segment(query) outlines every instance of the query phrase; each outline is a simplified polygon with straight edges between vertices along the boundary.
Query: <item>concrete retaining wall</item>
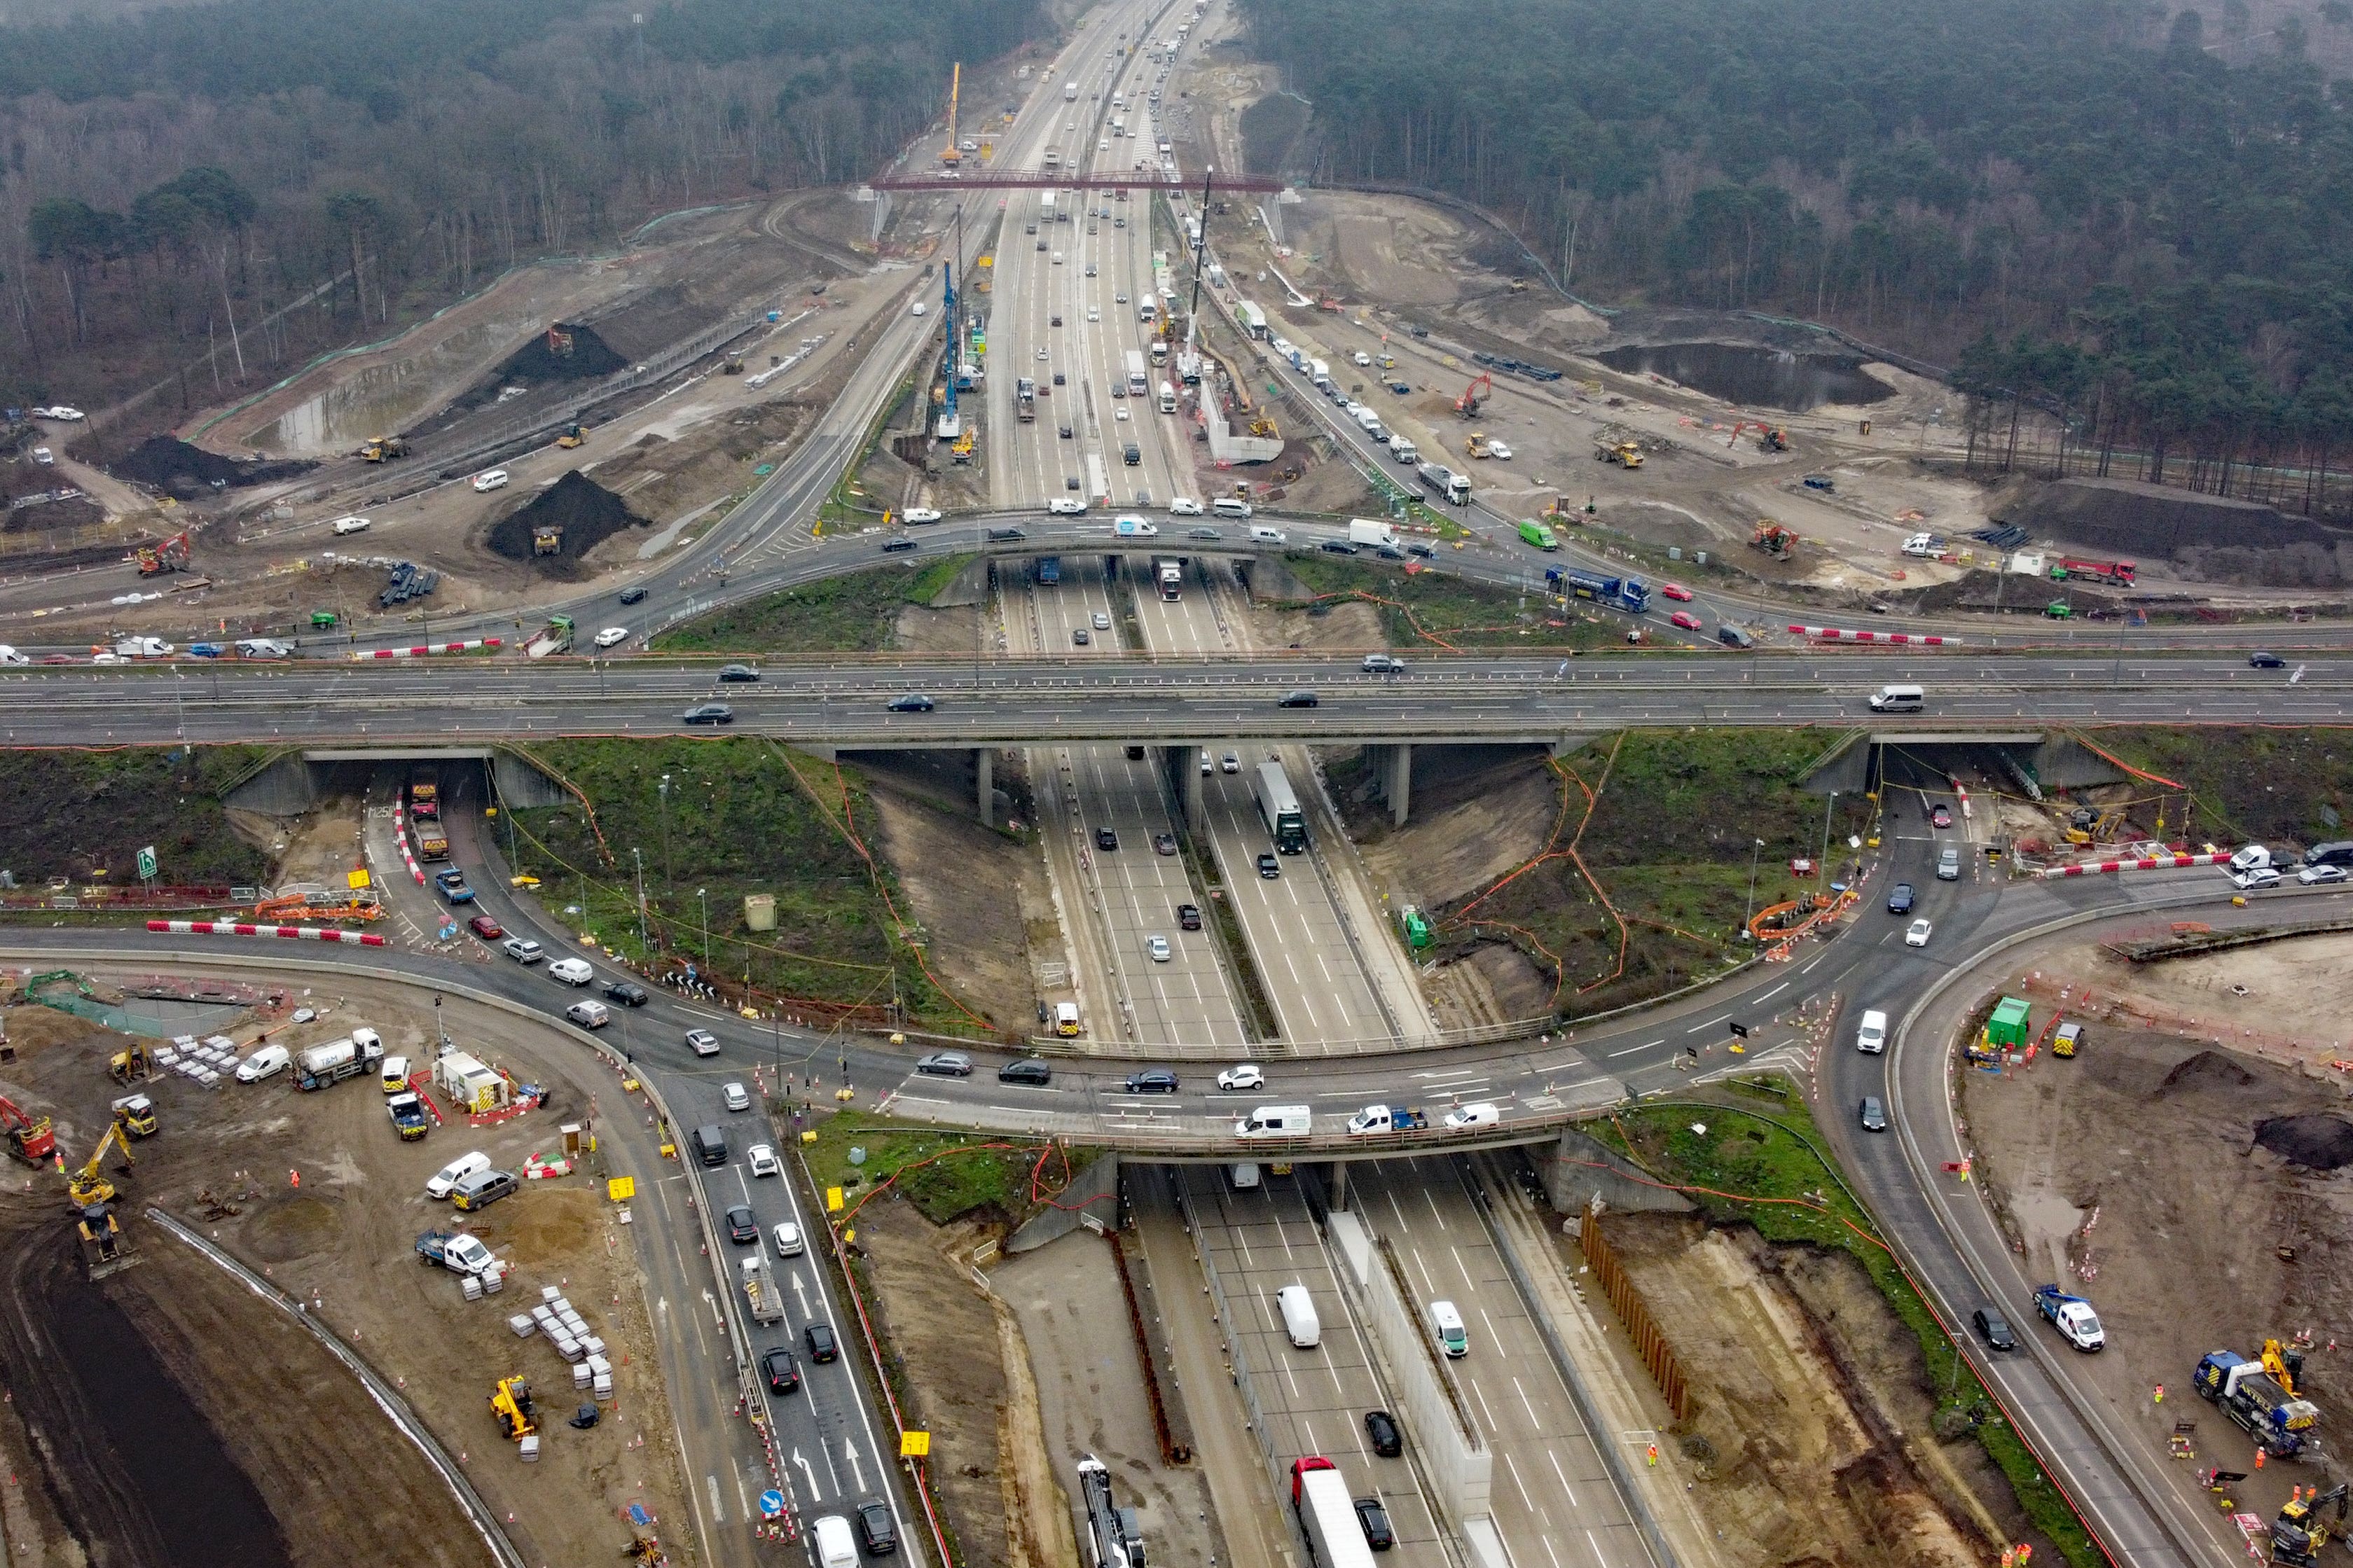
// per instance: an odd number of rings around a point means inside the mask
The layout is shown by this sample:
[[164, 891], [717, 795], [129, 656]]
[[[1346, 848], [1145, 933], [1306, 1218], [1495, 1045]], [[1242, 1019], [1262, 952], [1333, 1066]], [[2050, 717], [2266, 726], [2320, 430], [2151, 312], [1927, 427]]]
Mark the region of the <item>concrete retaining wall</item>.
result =
[[1078, 1174], [1063, 1195], [1070, 1207], [1050, 1207], [1038, 1214], [1018, 1229], [1004, 1246], [1008, 1256], [1034, 1249], [1082, 1226], [1082, 1215], [1090, 1215], [1108, 1229], [1120, 1224], [1118, 1194], [1121, 1155], [1113, 1152], [1103, 1154]]
[[1562, 1215], [1578, 1215], [1589, 1213], [1597, 1196], [1604, 1208], [1618, 1212], [1690, 1212], [1696, 1206], [1679, 1194], [1657, 1185], [1621, 1157], [1580, 1131], [1565, 1129], [1556, 1146], [1549, 1154], [1533, 1150], [1552, 1208]]

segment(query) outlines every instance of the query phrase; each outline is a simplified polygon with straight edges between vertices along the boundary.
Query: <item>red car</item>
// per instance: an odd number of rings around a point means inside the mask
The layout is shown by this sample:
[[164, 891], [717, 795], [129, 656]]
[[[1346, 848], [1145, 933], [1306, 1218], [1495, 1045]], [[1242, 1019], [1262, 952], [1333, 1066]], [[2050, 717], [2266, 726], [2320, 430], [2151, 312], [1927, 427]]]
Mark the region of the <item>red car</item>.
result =
[[1670, 617], [1671, 624], [1679, 628], [1695, 631], [1703, 629], [1703, 622], [1697, 617], [1686, 611], [1676, 611]]
[[1661, 585], [1661, 593], [1666, 599], [1687, 602], [1694, 600], [1694, 595], [1689, 589], [1673, 583], [1665, 583]]
[[486, 914], [474, 916], [469, 922], [470, 928], [477, 937], [486, 941], [501, 939], [504, 934], [503, 929], [496, 920]]

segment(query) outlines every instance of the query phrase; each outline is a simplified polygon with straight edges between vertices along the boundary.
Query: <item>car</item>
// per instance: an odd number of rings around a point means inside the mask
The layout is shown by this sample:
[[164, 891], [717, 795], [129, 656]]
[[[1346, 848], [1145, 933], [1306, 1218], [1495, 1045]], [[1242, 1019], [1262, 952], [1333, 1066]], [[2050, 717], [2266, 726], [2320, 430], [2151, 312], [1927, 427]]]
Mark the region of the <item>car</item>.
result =
[[331, 525], [332, 531], [336, 536], [346, 536], [365, 531], [372, 526], [371, 520], [365, 517], [354, 515], [335, 519]]
[[[1035, 353], [1036, 362], [1042, 363], [1048, 363], [1050, 357], [1050, 351], [1043, 347], [1039, 347]], [[912, 516], [908, 521], [913, 521]]]
[[1072, 645], [1082, 647], [1091, 646], [1092, 635], [1087, 627], [1076, 627], [1072, 629]]
[[15, 667], [28, 666], [33, 662], [29, 656], [23, 654], [12, 647], [0, 644], [0, 666]]
[[1059, 313], [1055, 313], [1050, 316], [1050, 324], [1054, 327], [1060, 327], [1063, 325], [1062, 316]]
[[1322, 542], [1319, 547], [1324, 552], [1338, 555], [1354, 556], [1359, 552], [1356, 545], [1346, 541], [1337, 540], [1326, 540]]
[[475, 476], [471, 482], [472, 489], [479, 493], [485, 493], [506, 486], [512, 481], [509, 474], [505, 469], [494, 468]]
[[1196, 517], [1205, 515], [1202, 504], [1198, 499], [1179, 496], [1172, 499], [1168, 509], [1171, 515]]
[[774, 1146], [765, 1143], [751, 1145], [747, 1152], [747, 1162], [752, 1177], [781, 1176], [783, 1173], [781, 1162]]
[[1017, 527], [1006, 527], [1004, 528], [992, 528], [987, 531], [987, 538], [992, 542], [1016, 542], [1026, 540], [1026, 531]]
[[1175, 856], [1177, 852], [1178, 847], [1176, 837], [1171, 833], [1164, 831], [1156, 834], [1154, 838], [1154, 847], [1156, 854], [1166, 856]]
[[731, 1112], [741, 1112], [750, 1110], [752, 1104], [752, 1099], [744, 1085], [739, 1081], [730, 1081], [723, 1086], [722, 1095], [723, 1107]]
[[1112, 623], [1110, 616], [1106, 612], [1097, 611], [1092, 614], [1092, 623], [1095, 630], [1110, 630]]
[[718, 1037], [709, 1030], [698, 1028], [687, 1031], [684, 1036], [684, 1042], [697, 1058], [711, 1058], [720, 1054], [721, 1046]]
[[1373, 362], [1369, 354], [1364, 351], [1354, 351], [1352, 358], [1355, 364], [1360, 367], [1370, 367]]
[[646, 1005], [650, 994], [641, 986], [633, 982], [623, 980], [617, 980], [607, 984], [602, 990], [606, 997], [628, 1006], [635, 1007]]
[[520, 937], [510, 937], [502, 944], [501, 952], [521, 964], [528, 965], [539, 963], [543, 953], [541, 944], [531, 939]]
[[549, 976], [569, 985], [585, 987], [594, 980], [594, 970], [586, 960], [566, 957], [551, 962], [546, 972]]
[[1353, 1506], [1361, 1530], [1370, 1549], [1377, 1552], [1387, 1552], [1394, 1546], [1395, 1539], [1388, 1517], [1379, 1497], [1368, 1496], [1355, 1500]]
[[801, 1385], [801, 1374], [797, 1357], [787, 1348], [776, 1347], [765, 1352], [761, 1363], [763, 1374], [771, 1392], [779, 1394], [788, 1394], [797, 1391]]
[[1172, 952], [1170, 944], [1165, 935], [1155, 934], [1147, 935], [1145, 945], [1147, 957], [1155, 963], [1166, 963], [1171, 961]]
[[1389, 1412], [1377, 1409], [1366, 1413], [1364, 1418], [1364, 1425], [1373, 1450], [1380, 1458], [1398, 1458], [1402, 1452], [1402, 1435], [1396, 1419]]
[[447, 902], [454, 906], [474, 902], [475, 893], [465, 881], [462, 873], [445, 873], [437, 879], [437, 889]]
[[[1101, 318], [1098, 307], [1089, 306], [1086, 315], [1088, 322], [1099, 322]], [[1117, 226], [1124, 226], [1124, 221]]]
[[35, 408], [30, 411], [34, 417], [66, 422], [78, 422], [86, 418], [86, 415], [81, 411], [68, 405], [54, 405], [44, 408]]
[[752, 1208], [747, 1205], [733, 1205], [724, 1211], [723, 1221], [730, 1241], [738, 1245], [754, 1245], [759, 1240], [759, 1228]]
[[1070, 516], [1082, 515], [1088, 509], [1084, 501], [1063, 497], [1049, 499], [1046, 509], [1050, 515]]
[[1217, 1078], [1218, 1088], [1222, 1091], [1255, 1090], [1264, 1089], [1266, 1081], [1262, 1069], [1257, 1064], [1246, 1063], [1219, 1071]]
[[823, 1321], [815, 1321], [807, 1325], [805, 1331], [805, 1339], [812, 1360], [821, 1363], [833, 1362], [839, 1358], [839, 1344], [830, 1324]]
[[2304, 866], [2296, 874], [2296, 879], [2300, 884], [2310, 885], [2344, 881], [2352, 874], [2343, 866], [2330, 864]]
[[643, 601], [648, 595], [649, 590], [641, 585], [634, 585], [623, 590], [617, 596], [617, 602], [624, 606], [632, 605]]
[[479, 914], [470, 919], [468, 923], [470, 929], [478, 938], [487, 941], [496, 941], [504, 936], [503, 927], [491, 915]]
[[1132, 416], [1130, 411], [1124, 406], [1114, 411], [1114, 422], [1129, 422]]
[[761, 673], [757, 668], [738, 663], [723, 666], [717, 673], [717, 679], [722, 683], [757, 683], [763, 679]]
[[1506, 442], [1492, 439], [1489, 444], [1489, 454], [1493, 459], [1507, 461], [1513, 458], [1513, 451]]
[[1227, 774], [1237, 774], [1240, 771], [1240, 760], [1237, 753], [1229, 751], [1224, 753], [1220, 760], [1220, 770]]
[[1303, 689], [1288, 693], [1279, 700], [1278, 707], [1289, 709], [1318, 707], [1320, 699], [1315, 691]]
[[37, 465], [47, 466], [54, 464], [54, 456], [50, 448], [45, 446], [33, 447], [32, 458]]
[[1072, 426], [1068, 424], [1062, 424], [1058, 426], [1059, 437], [1065, 440], [1074, 439]]
[[491, 1168], [492, 1162], [487, 1152], [472, 1151], [452, 1161], [426, 1181], [424, 1190], [427, 1196], [436, 1200], [447, 1199], [459, 1182], [468, 1176]]
[[1097, 264], [1091, 262], [1085, 266], [1085, 277], [1092, 278], [1098, 276], [1098, 270]]
[[962, 1078], [969, 1077], [974, 1069], [970, 1056], [959, 1051], [942, 1051], [928, 1054], [918, 1059], [913, 1068], [916, 1073], [930, 1076]]
[[1051, 1076], [1050, 1063], [1036, 1058], [1018, 1058], [1002, 1065], [997, 1073], [998, 1080], [1003, 1083], [1041, 1087], [1050, 1083]]
[[1051, 378], [1051, 384], [1055, 386], [1063, 386], [1067, 384], [1065, 372], [1054, 372]]
[[1174, 1071], [1163, 1068], [1154, 1068], [1132, 1074], [1126, 1079], [1126, 1092], [1131, 1094], [1176, 1093], [1179, 1091], [1179, 1079]]
[[593, 640], [593, 647], [600, 651], [615, 647], [627, 640], [631, 635], [630, 628], [620, 626], [608, 626], [598, 630]]
[[1959, 880], [1960, 873], [1959, 849], [1947, 847], [1940, 852], [1935, 873], [1939, 880]]
[[1118, 847], [1118, 837], [1115, 830], [1108, 827], [1097, 828], [1094, 836], [1096, 847], [1099, 851], [1107, 852], [1116, 851]]
[[934, 700], [923, 693], [904, 693], [893, 699], [887, 706], [889, 712], [929, 712], [934, 710], [936, 705]]
[[1187, 537], [1193, 540], [1213, 542], [1220, 540], [1222, 536], [1217, 528], [1202, 526], [1189, 529], [1187, 532]]
[[881, 547], [881, 552], [909, 552], [920, 548], [917, 541], [902, 537], [892, 539], [883, 542]]
[[870, 1556], [892, 1555], [899, 1549], [894, 1518], [888, 1505], [879, 1500], [870, 1499], [858, 1503], [856, 1512], [862, 1550]]
[[1694, 596], [1691, 590], [1678, 584], [1670, 582], [1661, 584], [1660, 592], [1663, 597], [1676, 602], [1692, 602]]
[[2285, 661], [2280, 655], [2267, 651], [2256, 651], [2250, 654], [2248, 661], [2251, 667], [2261, 668], [2277, 668], [2284, 667]]
[[1908, 914], [1914, 907], [1915, 900], [1915, 889], [1908, 882], [1898, 882], [1891, 889], [1886, 906], [1888, 912], [1898, 916]]
[[1704, 622], [1696, 616], [1687, 611], [1676, 610], [1669, 616], [1670, 624], [1680, 629], [1696, 631], [1704, 629]]
[[1865, 1131], [1883, 1132], [1887, 1130], [1887, 1122], [1883, 1103], [1876, 1096], [1861, 1097], [1858, 1109], [1860, 1125]]
[[[902, 514], [902, 522], [913, 525], [938, 523], [942, 519], [943, 514], [939, 510], [929, 508], [907, 508]], [[1046, 357], [1041, 349], [1039, 358]]]
[[801, 1228], [794, 1222], [780, 1222], [774, 1227], [773, 1241], [779, 1258], [787, 1258], [803, 1255], [807, 1247]]
[[2283, 879], [2281, 872], [2276, 868], [2265, 867], [2247, 869], [2231, 874], [2232, 883], [2242, 891], [2266, 889], [2279, 885]]
[[1857, 1048], [1861, 1053], [1876, 1055], [1884, 1053], [1889, 1022], [1888, 1014], [1883, 1010], [1866, 1010], [1862, 1016], [1856, 1037]]
[[732, 724], [733, 715], [732, 707], [723, 703], [713, 702], [695, 705], [682, 712], [681, 721], [688, 725], [711, 725], [715, 726]]
[[1906, 946], [1925, 948], [1928, 943], [1933, 929], [1931, 920], [1921, 918], [1914, 921], [1905, 931], [1904, 940]]
[[1198, 906], [1189, 903], [1176, 905], [1176, 914], [1181, 931], [1198, 931], [1202, 930], [1202, 916]]
[[1930, 812], [1930, 819], [1933, 826], [1939, 829], [1949, 828], [1952, 825], [1953, 819], [1951, 811], [1947, 805], [1940, 803], [1933, 807]]
[[1116, 292], [1114, 298], [1116, 304], [1128, 304], [1128, 296], [1124, 292]]
[[286, 1068], [290, 1064], [290, 1052], [283, 1046], [265, 1046], [240, 1061], [233, 1075], [239, 1083], [253, 1083], [261, 1081]]
[[2018, 1349], [2015, 1337], [2004, 1316], [1993, 1308], [1980, 1307], [1972, 1313], [1972, 1326], [1989, 1348], [1999, 1352], [2010, 1352]]
[[1259, 876], [1264, 879], [1275, 879], [1281, 876], [1280, 865], [1276, 856], [1271, 853], [1261, 853], [1256, 858], [1256, 867]]

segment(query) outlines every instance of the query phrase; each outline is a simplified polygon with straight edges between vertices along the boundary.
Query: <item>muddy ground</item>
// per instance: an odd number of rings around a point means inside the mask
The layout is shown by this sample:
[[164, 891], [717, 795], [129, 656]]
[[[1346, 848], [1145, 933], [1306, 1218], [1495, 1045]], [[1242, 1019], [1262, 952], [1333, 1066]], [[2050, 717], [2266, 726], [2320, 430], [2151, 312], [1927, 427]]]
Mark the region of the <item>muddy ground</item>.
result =
[[[516, 1267], [504, 1293], [467, 1304], [453, 1276], [413, 1262], [416, 1233], [460, 1217], [421, 1195], [423, 1179], [465, 1149], [480, 1148], [505, 1167], [558, 1148], [557, 1122], [593, 1116], [598, 1095], [622, 1115], [617, 1087], [584, 1055], [512, 1017], [451, 998], [440, 1021], [461, 1044], [555, 1091], [554, 1105], [491, 1130], [446, 1125], [415, 1144], [393, 1137], [377, 1085], [364, 1079], [303, 1095], [286, 1078], [208, 1090], [168, 1074], [149, 1085], [163, 1125], [123, 1178], [125, 1226], [147, 1261], [104, 1282], [237, 1468], [254, 1480], [295, 1562], [479, 1561], [446, 1489], [354, 1383], [278, 1311], [243, 1289], [138, 1215], [150, 1204], [180, 1215], [291, 1294], [394, 1381], [501, 1515], [519, 1548], [533, 1560], [586, 1562], [613, 1554], [626, 1538], [617, 1510], [634, 1500], [675, 1521], [686, 1510], [630, 1233], [617, 1225], [590, 1173], [533, 1184], [469, 1226]], [[569, 1371], [543, 1342], [515, 1340], [505, 1321], [544, 1284], [560, 1284], [613, 1348], [618, 1399], [602, 1425], [584, 1433], [550, 1422], [540, 1464], [523, 1470], [486, 1415], [490, 1383], [510, 1372], [531, 1378], [552, 1415], [572, 1407]], [[116, 1038], [45, 1008], [9, 1015], [19, 1059], [5, 1070], [5, 1092], [57, 1116], [61, 1148], [87, 1152], [115, 1089], [102, 1068]], [[256, 1016], [226, 1031], [247, 1044], [262, 1029], [293, 1047], [366, 1024], [384, 1034], [387, 1049], [429, 1059], [434, 1019], [391, 989], [353, 982], [344, 996], [290, 994], [324, 1015], [307, 1026]], [[57, 1266], [58, 1178], [46, 1173], [0, 1186], [5, 1266], [26, 1281]], [[94, 1541], [139, 1531], [135, 1490], [101, 1466], [80, 1493], [53, 1485], [51, 1508], [67, 1531]], [[33, 1315], [19, 1286], [0, 1322], [7, 1363], [24, 1367]], [[239, 1211], [206, 1218], [206, 1191]]]

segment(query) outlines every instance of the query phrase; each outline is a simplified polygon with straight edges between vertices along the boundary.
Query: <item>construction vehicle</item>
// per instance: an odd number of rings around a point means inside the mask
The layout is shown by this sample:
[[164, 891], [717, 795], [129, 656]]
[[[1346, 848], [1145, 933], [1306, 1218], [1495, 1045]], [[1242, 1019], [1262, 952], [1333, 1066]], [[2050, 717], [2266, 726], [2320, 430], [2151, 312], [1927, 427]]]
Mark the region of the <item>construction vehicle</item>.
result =
[[2105, 1346], [2104, 1331], [2090, 1303], [2082, 1297], [2064, 1292], [2056, 1283], [2039, 1286], [2034, 1298], [2037, 1312], [2051, 1322], [2073, 1347], [2082, 1352], [2096, 1352]]
[[1562, 597], [1584, 599], [1637, 615], [1648, 612], [1651, 589], [1640, 577], [1618, 577], [1574, 568], [1546, 567], [1546, 577], [1548, 591]]
[[1611, 442], [1606, 440], [1597, 445], [1594, 455], [1597, 461], [1613, 464], [1630, 470], [1641, 468], [1645, 460], [1638, 443], [1629, 440]]
[[[4, 1096], [0, 1096], [0, 1125], [5, 1125], [11, 1148], [21, 1160], [37, 1167], [47, 1162], [57, 1149], [51, 1119], [46, 1116], [33, 1118]], [[25, 993], [29, 996], [32, 991], [28, 984]]]
[[1483, 433], [1472, 432], [1464, 443], [1467, 456], [1474, 459], [1485, 459], [1493, 456], [1488, 438]]
[[1761, 520], [1757, 526], [1749, 542], [1750, 546], [1777, 560], [1788, 560], [1801, 540], [1794, 531], [1771, 520]]
[[541, 526], [533, 530], [533, 552], [535, 556], [554, 556], [561, 553], [564, 530], [559, 526]]
[[539, 658], [568, 652], [573, 644], [575, 626], [571, 617], [559, 615], [551, 617], [547, 624], [524, 645], [523, 653], [527, 658]]
[[119, 1221], [109, 1205], [94, 1205], [83, 1209], [77, 1218], [77, 1231], [86, 1264], [93, 1279], [101, 1278], [136, 1260], [129, 1255]]
[[2068, 842], [2080, 845], [2096, 842], [2108, 837], [2126, 820], [2126, 807], [2118, 805], [2095, 813], [2091, 807], [2079, 807], [2071, 816], [2071, 825], [2064, 835]]
[[516, 1442], [537, 1432], [538, 1425], [528, 1383], [519, 1375], [500, 1380], [490, 1402], [505, 1436]]
[[2195, 1372], [2194, 1385], [2200, 1395], [2215, 1404], [2251, 1436], [2259, 1449], [2273, 1458], [2294, 1457], [2316, 1445], [2320, 1413], [2315, 1405], [2295, 1395], [2284, 1354], [2278, 1356], [2280, 1374], [2268, 1372], [2263, 1363], [2224, 1350], [2203, 1356]]
[[140, 576], [143, 578], [187, 571], [190, 563], [190, 533], [185, 531], [153, 546], [142, 546], [133, 552]]
[[952, 461], [957, 464], [969, 464], [976, 447], [976, 429], [965, 428], [950, 447]]
[[1466, 420], [1475, 418], [1493, 392], [1492, 376], [1483, 371], [1476, 379], [1472, 382], [1455, 402], [1454, 408], [1458, 416]]
[[2063, 558], [2048, 567], [2050, 579], [2060, 581], [2077, 579], [2093, 581], [2114, 586], [2131, 586], [2137, 581], [2137, 565], [2129, 561], [2100, 562]]
[[405, 439], [396, 436], [378, 436], [371, 438], [360, 450], [358, 455], [365, 462], [375, 464], [408, 456], [409, 447]]
[[[581, 425], [575, 422], [568, 425], [565, 430], [557, 438], [555, 444], [559, 448], [569, 449], [577, 447], [584, 444], [585, 433]], [[741, 373], [741, 360], [731, 360], [735, 368], [734, 373]]]
[[153, 1074], [153, 1066], [148, 1047], [144, 1041], [133, 1040], [125, 1050], [114, 1053], [110, 1059], [108, 1072], [117, 1083], [126, 1085], [149, 1079]]
[[958, 110], [959, 107], [961, 66], [959, 62], [953, 67], [951, 94], [946, 118], [946, 143], [941, 154], [941, 163], [945, 168], [954, 169], [960, 167], [963, 156], [958, 139]]
[[111, 1108], [115, 1121], [128, 1139], [143, 1139], [154, 1135], [158, 1130], [158, 1121], [153, 1101], [146, 1094], [139, 1093], [114, 1100]]
[[1419, 1108], [1376, 1103], [1368, 1105], [1350, 1117], [1346, 1131], [1351, 1137], [1427, 1130], [1430, 1125], [1428, 1114]]
[[113, 1203], [117, 1195], [114, 1184], [100, 1173], [100, 1167], [110, 1146], [118, 1149], [123, 1157], [118, 1171], [126, 1174], [134, 1163], [120, 1124], [111, 1121], [88, 1160], [69, 1180], [69, 1199], [74, 1209], [82, 1211], [98, 1205]]
[[755, 1251], [744, 1256], [740, 1272], [750, 1314], [756, 1322], [766, 1324], [781, 1321], [785, 1314], [785, 1305], [779, 1290], [770, 1274], [765, 1258]]
[[2297, 1393], [2295, 1380], [2302, 1372], [2303, 1357], [2301, 1351], [2286, 1349], [2277, 1338], [2269, 1338], [2265, 1342], [2261, 1353], [2261, 1363], [2266, 1373], [2274, 1378], [2291, 1396]]
[[[2271, 1531], [2271, 1561], [2278, 1568], [2312, 1568], [2327, 1541], [2344, 1536], [2348, 1498], [2348, 1486], [2342, 1482], [2324, 1494], [2318, 1487], [2293, 1489], [2290, 1502], [2283, 1507]], [[2333, 1504], [2334, 1517], [2324, 1514]]]
[[730, 353], [724, 357], [721, 369], [723, 375], [740, 375], [745, 373], [745, 363], [741, 353]]

